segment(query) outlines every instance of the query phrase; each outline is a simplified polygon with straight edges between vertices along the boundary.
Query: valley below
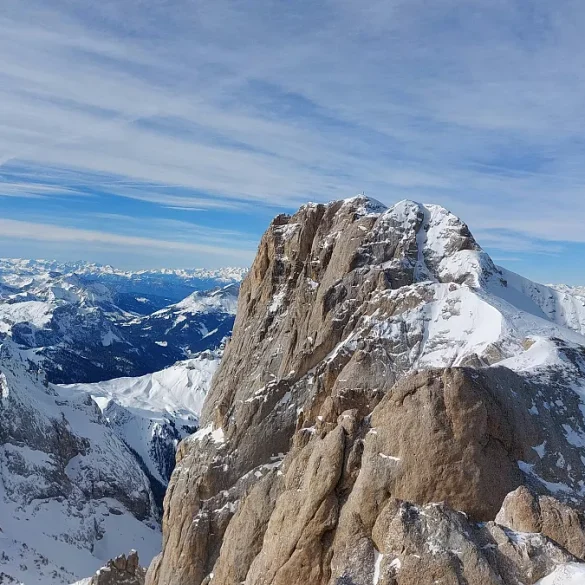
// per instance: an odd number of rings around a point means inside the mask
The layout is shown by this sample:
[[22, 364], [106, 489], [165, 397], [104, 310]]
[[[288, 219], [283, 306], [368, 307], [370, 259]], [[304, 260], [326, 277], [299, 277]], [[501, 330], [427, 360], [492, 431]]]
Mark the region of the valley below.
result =
[[67, 265], [38, 261], [0, 260], [0, 477], [0, 583], [68, 584], [90, 575], [119, 553], [135, 547], [144, 563], [160, 551], [163, 497], [175, 463], [175, 452], [179, 441], [197, 430], [200, 408], [223, 351], [224, 338], [232, 331], [239, 282], [245, 271], [230, 269], [219, 271], [125, 273], [106, 267], [85, 264]]

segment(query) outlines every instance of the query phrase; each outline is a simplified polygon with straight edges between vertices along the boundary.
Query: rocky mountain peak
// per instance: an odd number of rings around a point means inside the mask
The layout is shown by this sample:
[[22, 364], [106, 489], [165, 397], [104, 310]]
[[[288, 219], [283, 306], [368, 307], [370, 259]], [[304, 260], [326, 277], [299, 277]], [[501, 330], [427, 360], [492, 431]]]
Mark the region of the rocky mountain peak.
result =
[[[243, 285], [230, 352], [259, 352], [242, 363], [251, 364], [268, 351], [272, 356], [268, 370], [256, 371], [252, 386], [240, 385], [252, 393], [270, 383], [271, 378], [299, 379], [344, 340], [349, 343], [356, 327], [371, 327], [381, 313], [389, 311], [398, 316], [436, 294], [435, 285], [453, 284], [458, 291], [457, 285], [480, 287], [498, 272], [490, 258], [477, 244], [466, 225], [444, 208], [405, 200], [389, 208], [374, 200], [360, 196], [326, 205], [308, 204], [292, 216], [277, 216], [263, 237], [253, 266]], [[209, 415], [215, 405], [213, 392], [204, 411], [204, 417]], [[249, 344], [252, 336], [258, 344]]]
[[293, 264], [304, 262], [309, 251], [311, 264], [332, 272], [329, 263], [335, 251], [335, 276], [341, 277], [357, 269], [382, 272], [388, 277], [391, 289], [426, 280], [440, 282], [455, 282], [478, 286], [486, 282], [497, 270], [490, 258], [478, 245], [465, 223], [441, 206], [420, 204], [405, 199], [388, 208], [376, 200], [359, 196], [325, 205], [307, 204], [292, 216], [280, 215], [272, 223], [264, 239], [254, 266], [257, 277], [262, 276], [267, 265], [267, 255], [273, 250], [277, 269], [289, 278], [283, 263]]
[[307, 582], [322, 585], [398, 585], [440, 582], [500, 584], [534, 583], [560, 563], [575, 560], [551, 534], [532, 535], [521, 547], [515, 529], [495, 521], [507, 494], [523, 486], [562, 505], [584, 506], [585, 466], [578, 451], [585, 441], [582, 401], [585, 394], [585, 338], [568, 328], [570, 321], [549, 319], [537, 294], [530, 294], [493, 264], [462, 221], [439, 206], [402, 201], [389, 208], [362, 196], [325, 205], [307, 204], [294, 214], [277, 216], [263, 236], [253, 266], [241, 285], [234, 331], [203, 407], [201, 430], [181, 444], [165, 503], [163, 553], [152, 563], [147, 576], [148, 585], [184, 583], [220, 585], [293, 585]]

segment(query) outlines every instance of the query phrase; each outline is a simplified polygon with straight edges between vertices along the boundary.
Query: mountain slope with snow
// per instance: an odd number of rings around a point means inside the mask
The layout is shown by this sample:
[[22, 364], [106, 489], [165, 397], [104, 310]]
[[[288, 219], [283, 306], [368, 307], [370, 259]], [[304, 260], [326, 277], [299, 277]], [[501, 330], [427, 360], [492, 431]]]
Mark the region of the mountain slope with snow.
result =
[[134, 351], [138, 350], [141, 355], [148, 356], [150, 367], [157, 370], [198, 352], [219, 347], [223, 339], [231, 334], [236, 311], [239, 286], [235, 284], [209, 291], [195, 292], [183, 300], [148, 315], [141, 316], [119, 323], [118, 330]]
[[129, 448], [113, 431], [95, 403], [88, 395], [71, 395], [51, 386], [37, 369], [13, 343], [5, 340], [0, 347], [0, 548], [0, 574], [30, 585], [65, 584], [92, 573], [122, 548], [132, 546], [140, 550], [144, 560], [154, 555], [160, 545], [160, 535], [153, 494], [149, 482]]
[[121, 378], [90, 384], [77, 384], [60, 387], [62, 392], [75, 396], [90, 396], [96, 402], [115, 433], [138, 455], [150, 474], [164, 490], [175, 463], [175, 452], [179, 441], [198, 429], [198, 419], [202, 404], [222, 355], [222, 350], [203, 352], [195, 357], [175, 364], [161, 371], [135, 378]]
[[499, 268], [509, 287], [515, 289], [527, 298], [531, 299], [539, 310], [539, 316], [543, 316], [547, 319], [559, 325], [585, 335], [585, 296], [579, 288], [574, 288], [561, 285], [544, 285], [533, 282], [504, 268]]
[[585, 565], [578, 563], [566, 563], [558, 566], [552, 573], [538, 581], [535, 585], [583, 585], [585, 582]]
[[197, 430], [200, 408], [221, 357], [221, 350], [208, 351], [158, 372], [137, 378], [122, 378], [99, 383], [58, 386], [48, 383], [42, 371], [10, 340], [0, 345], [0, 534], [0, 582], [22, 582], [28, 585], [61, 585], [89, 575], [122, 550], [136, 548], [143, 562], [148, 563], [160, 547], [159, 506], [175, 462], [175, 454], [179, 441]]

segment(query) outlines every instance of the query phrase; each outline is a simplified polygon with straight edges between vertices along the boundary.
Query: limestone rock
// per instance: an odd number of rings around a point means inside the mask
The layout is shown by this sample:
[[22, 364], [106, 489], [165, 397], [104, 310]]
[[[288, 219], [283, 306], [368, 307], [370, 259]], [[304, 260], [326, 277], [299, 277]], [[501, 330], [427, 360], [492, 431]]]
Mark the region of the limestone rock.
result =
[[[531, 526], [528, 536], [494, 522], [506, 495], [524, 484], [543, 497], [554, 492], [561, 506], [582, 507], [585, 467], [576, 436], [585, 438], [585, 425], [573, 381], [584, 378], [585, 350], [572, 335], [534, 315], [524, 316], [500, 271], [478, 245], [464, 223], [442, 208], [402, 201], [390, 209], [364, 197], [328, 204], [303, 206], [294, 216], [277, 216], [263, 237], [254, 264], [241, 287], [235, 328], [203, 408], [201, 430], [181, 444], [177, 464], [165, 499], [163, 551], [148, 569], [147, 585], [411, 585], [442, 584], [531, 585], [561, 562], [574, 560], [560, 534], [565, 520], [546, 532]], [[546, 348], [563, 367], [527, 368], [532, 353]], [[528, 346], [526, 341], [532, 326], [549, 335]], [[577, 538], [570, 552], [580, 555]]]
[[139, 566], [139, 559], [136, 551], [131, 551], [129, 555], [121, 555], [110, 561], [91, 578], [88, 585], [144, 585], [145, 577], [145, 570]]
[[585, 560], [585, 518], [582, 512], [568, 506], [549, 496], [539, 496], [530, 492], [524, 485], [506, 496], [501, 509], [496, 518], [497, 523], [520, 532], [539, 532], [556, 541], [572, 554], [580, 559]]
[[381, 513], [374, 528], [373, 568], [361, 575], [348, 567], [344, 576], [334, 583], [340, 585], [344, 582], [358, 584], [376, 582], [380, 585], [430, 585], [434, 583], [489, 585], [532, 583], [551, 572], [557, 564], [573, 560], [572, 556], [544, 536], [536, 534], [519, 534], [512, 531], [506, 531], [492, 522], [479, 526], [470, 522], [465, 515], [440, 504], [432, 504], [421, 507], [391, 499]]

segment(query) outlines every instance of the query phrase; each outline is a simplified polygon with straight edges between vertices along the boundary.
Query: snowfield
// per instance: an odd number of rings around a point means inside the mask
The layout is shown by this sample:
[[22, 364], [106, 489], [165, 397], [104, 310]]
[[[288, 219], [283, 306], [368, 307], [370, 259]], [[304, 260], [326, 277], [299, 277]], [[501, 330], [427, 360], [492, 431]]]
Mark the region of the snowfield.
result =
[[72, 396], [91, 396], [116, 433], [139, 457], [148, 468], [149, 472], [161, 485], [166, 486], [174, 464], [174, 454], [179, 441], [198, 429], [198, 417], [213, 376], [220, 362], [222, 351], [216, 350], [203, 353], [194, 358], [180, 362], [164, 370], [136, 378], [122, 378], [91, 384], [78, 384], [59, 387], [62, 394]]
[[182, 361], [161, 371], [134, 378], [126, 377], [90, 384], [77, 384], [60, 386], [65, 390], [90, 394], [103, 411], [112, 400], [124, 407], [159, 415], [190, 416], [199, 413], [211, 379], [217, 368], [221, 355], [221, 349], [202, 353], [191, 359]]
[[538, 581], [535, 585], [581, 585], [585, 584], [585, 564], [573, 563], [561, 565], [556, 568], [554, 572]]

